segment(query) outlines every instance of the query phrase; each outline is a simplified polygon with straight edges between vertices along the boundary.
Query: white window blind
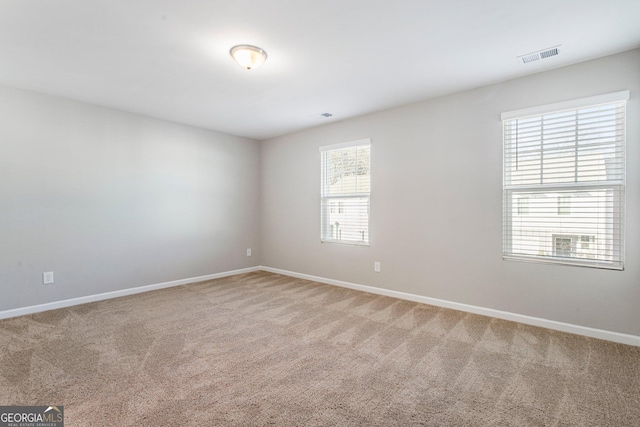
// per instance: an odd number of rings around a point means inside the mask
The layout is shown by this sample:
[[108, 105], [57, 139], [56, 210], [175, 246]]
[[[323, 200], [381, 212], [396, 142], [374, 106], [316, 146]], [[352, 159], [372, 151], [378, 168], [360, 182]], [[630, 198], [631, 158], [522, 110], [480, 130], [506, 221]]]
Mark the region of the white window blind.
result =
[[629, 93], [626, 91], [503, 114], [503, 255], [505, 259], [560, 263], [612, 269], [623, 269], [624, 261], [625, 137], [625, 108]]
[[321, 242], [327, 242], [365, 245], [369, 245], [369, 212], [370, 190], [370, 139], [366, 139], [346, 143], [320, 147], [321, 163]]

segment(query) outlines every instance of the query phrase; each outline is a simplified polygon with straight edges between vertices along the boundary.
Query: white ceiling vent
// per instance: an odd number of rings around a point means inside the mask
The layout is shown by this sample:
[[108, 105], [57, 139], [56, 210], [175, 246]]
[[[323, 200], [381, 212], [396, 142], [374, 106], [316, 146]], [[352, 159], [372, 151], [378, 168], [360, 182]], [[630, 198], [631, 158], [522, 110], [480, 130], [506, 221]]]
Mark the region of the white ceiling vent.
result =
[[536, 61], [558, 55], [559, 51], [560, 45], [554, 47], [535, 52], [519, 56], [518, 55], [518, 59], [524, 64]]

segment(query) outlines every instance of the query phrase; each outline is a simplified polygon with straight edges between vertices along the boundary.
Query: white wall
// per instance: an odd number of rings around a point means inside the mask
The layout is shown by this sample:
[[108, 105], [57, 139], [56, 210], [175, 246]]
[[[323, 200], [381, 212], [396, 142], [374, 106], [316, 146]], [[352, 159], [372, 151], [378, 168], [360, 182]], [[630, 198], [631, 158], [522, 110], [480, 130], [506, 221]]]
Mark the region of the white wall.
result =
[[[531, 316], [588, 327], [640, 336], [640, 229], [639, 225], [640, 211], [640, 49], [494, 85], [340, 122], [265, 141], [262, 146], [261, 212], [261, 263], [265, 266]], [[502, 261], [502, 135], [501, 112], [627, 89], [632, 92], [627, 111], [627, 195], [626, 270], [622, 272], [575, 267]], [[320, 160], [318, 146], [360, 139], [372, 138], [371, 246], [363, 247], [320, 243]], [[373, 273], [373, 261], [381, 261], [382, 273]]]
[[[0, 311], [226, 271], [258, 265], [259, 249], [259, 187], [260, 149], [257, 141], [177, 124], [11, 88], [0, 88]], [[41, 273], [54, 270], [55, 285], [43, 286]], [[253, 257], [247, 258], [245, 250], [253, 248]]]

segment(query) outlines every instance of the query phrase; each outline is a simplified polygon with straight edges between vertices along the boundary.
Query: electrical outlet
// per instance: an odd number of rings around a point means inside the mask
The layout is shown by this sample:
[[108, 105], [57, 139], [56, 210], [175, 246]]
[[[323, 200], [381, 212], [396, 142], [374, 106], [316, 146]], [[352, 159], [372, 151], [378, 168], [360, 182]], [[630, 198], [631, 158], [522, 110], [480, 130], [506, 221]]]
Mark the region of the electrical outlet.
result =
[[252, 252], [251, 248], [248, 248], [246, 251], [247, 258], [248, 256], [249, 258], [252, 254]]
[[381, 263], [376, 261], [375, 263], [374, 261], [374, 271], [376, 272], [380, 272], [381, 270]]
[[43, 284], [45, 285], [54, 283], [54, 273], [52, 272], [44, 272], [43, 275]]

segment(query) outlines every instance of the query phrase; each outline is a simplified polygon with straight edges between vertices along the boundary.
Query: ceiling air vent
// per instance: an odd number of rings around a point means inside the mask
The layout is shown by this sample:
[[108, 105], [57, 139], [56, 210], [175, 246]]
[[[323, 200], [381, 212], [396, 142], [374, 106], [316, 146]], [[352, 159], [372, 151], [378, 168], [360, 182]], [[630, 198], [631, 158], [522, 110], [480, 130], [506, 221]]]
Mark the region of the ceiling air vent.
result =
[[519, 56], [518, 55], [518, 59], [524, 64], [555, 56], [559, 54], [559, 45], [551, 48]]

